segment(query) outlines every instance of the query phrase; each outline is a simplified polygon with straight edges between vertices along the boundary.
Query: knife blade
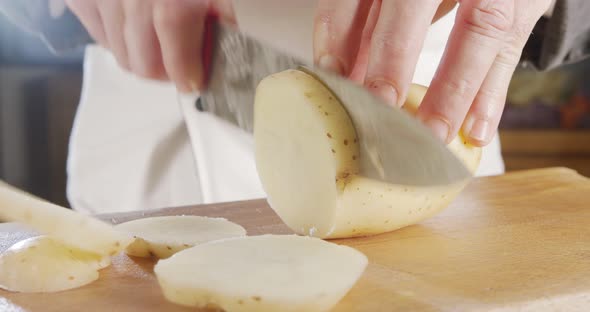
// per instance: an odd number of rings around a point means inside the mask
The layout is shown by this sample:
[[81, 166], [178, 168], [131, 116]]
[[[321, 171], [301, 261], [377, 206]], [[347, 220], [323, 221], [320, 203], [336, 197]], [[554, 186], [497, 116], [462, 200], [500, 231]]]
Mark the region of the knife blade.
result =
[[448, 184], [471, 178], [472, 174], [456, 156], [420, 122], [405, 111], [390, 107], [361, 86], [345, 78], [317, 68], [233, 29], [233, 27], [217, 23], [210, 23], [207, 30], [213, 33], [209, 40], [208, 68], [206, 88], [197, 101], [197, 108], [202, 111], [211, 113], [236, 125], [248, 132], [253, 132], [255, 90], [259, 82], [268, 75], [289, 69], [299, 69], [315, 77], [333, 92], [348, 112], [356, 129], [360, 145], [360, 173], [367, 177], [395, 184], [427, 186]]

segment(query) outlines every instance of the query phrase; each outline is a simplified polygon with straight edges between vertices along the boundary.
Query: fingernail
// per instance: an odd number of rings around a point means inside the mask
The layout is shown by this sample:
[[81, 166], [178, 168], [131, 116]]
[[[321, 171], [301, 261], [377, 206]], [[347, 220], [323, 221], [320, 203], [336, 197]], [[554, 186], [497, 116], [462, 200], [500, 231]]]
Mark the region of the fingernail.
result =
[[331, 55], [323, 55], [319, 60], [318, 64], [320, 68], [333, 72], [337, 74], [342, 75], [344, 72], [341, 62], [337, 59]]
[[194, 80], [190, 80], [189, 83], [189, 87], [191, 92], [195, 92], [199, 91], [199, 84]]
[[482, 119], [478, 119], [474, 121], [468, 134], [470, 138], [476, 141], [482, 142], [486, 142], [487, 140], [490, 127], [490, 123], [486, 120]]
[[177, 84], [177, 90], [182, 93], [191, 94], [196, 93], [200, 91], [199, 84], [195, 81], [197, 80], [189, 80], [188, 82], [180, 84]]
[[189, 81], [185, 83], [177, 83], [176, 86], [178, 92], [186, 94], [191, 94], [197, 92], [198, 90], [197, 84], [193, 81]]
[[385, 100], [387, 104], [397, 107], [401, 106], [397, 102], [398, 98], [398, 94], [393, 86], [385, 81], [381, 80], [377, 80], [372, 82], [371, 82], [369, 86], [370, 90], [378, 96]]
[[450, 124], [447, 122], [439, 118], [430, 118], [432, 119], [428, 119], [425, 123], [427, 127], [431, 129], [436, 136], [440, 138], [443, 142], [447, 143], [448, 138], [449, 136], [450, 128]]
[[176, 88], [179, 93], [188, 94], [192, 92], [189, 88], [185, 85], [176, 84]]

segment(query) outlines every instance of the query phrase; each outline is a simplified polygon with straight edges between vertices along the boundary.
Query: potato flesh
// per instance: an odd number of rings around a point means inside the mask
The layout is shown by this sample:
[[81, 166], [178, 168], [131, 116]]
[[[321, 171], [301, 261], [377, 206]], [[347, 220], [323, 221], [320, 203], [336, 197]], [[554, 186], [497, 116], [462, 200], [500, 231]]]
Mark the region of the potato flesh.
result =
[[34, 197], [0, 181], [0, 221], [18, 222], [29, 226], [38, 232], [49, 235], [67, 244], [89, 252], [109, 256], [114, 255], [121, 251], [131, 242], [131, 238], [116, 231], [112, 226], [83, 214], [53, 204]]
[[200, 245], [180, 252], [168, 259], [159, 261], [154, 270], [166, 298], [170, 301], [181, 305], [197, 307], [216, 307], [229, 311], [329, 311], [351, 289], [366, 268], [367, 259], [363, 254], [352, 248], [331, 243], [315, 238], [291, 235], [263, 235], [216, 241]]
[[[344, 147], [331, 154], [327, 152], [337, 143], [343, 143], [342, 138], [327, 138], [326, 133], [345, 131], [347, 137], [355, 137], [353, 124], [339, 102], [329, 100], [334, 97], [327, 88], [312, 77], [303, 73], [296, 74], [289, 70], [265, 78], [258, 87], [255, 102], [255, 146], [257, 169], [271, 206], [288, 226], [297, 233], [325, 238], [343, 238], [376, 234], [390, 231], [422, 221], [443, 209], [465, 188], [466, 182], [434, 187], [411, 187], [386, 183], [358, 175], [359, 149], [355, 140], [337, 146]], [[479, 164], [481, 149], [465, 145], [459, 136], [447, 146], [474, 172]], [[416, 111], [426, 91], [425, 87], [412, 85], [405, 108], [410, 112]], [[318, 113], [314, 109], [328, 102], [335, 106], [340, 106], [340, 110], [334, 108], [328, 115]], [[351, 161], [345, 166], [338, 166], [340, 159]], [[313, 98], [305, 95], [314, 94]]]
[[64, 244], [48, 236], [37, 236], [22, 241], [12, 246], [0, 255], [0, 288], [14, 292], [37, 293], [45, 293], [62, 291], [80, 287], [88, 284], [99, 278], [98, 270], [110, 264], [107, 259], [96, 254], [89, 253]]
[[[303, 72], [290, 70], [265, 78], [257, 88], [255, 103], [255, 148], [257, 168], [270, 204], [287, 224], [298, 233], [311, 235], [324, 236], [329, 233], [335, 214], [333, 207], [337, 205], [339, 189], [335, 181], [358, 171], [358, 151], [356, 134], [348, 115], [332, 94], [319, 82]], [[304, 169], [300, 164], [307, 164]], [[316, 216], [310, 220], [309, 215]]]
[[167, 258], [180, 251], [196, 245], [215, 240], [234, 237], [241, 237], [246, 235], [246, 230], [241, 226], [222, 218], [213, 218], [197, 216], [168, 216], [164, 217], [152, 217], [135, 220], [123, 223], [115, 226], [120, 230], [136, 237], [136, 240], [127, 247], [126, 253], [133, 256], [142, 257], [153, 257], [161, 259]]

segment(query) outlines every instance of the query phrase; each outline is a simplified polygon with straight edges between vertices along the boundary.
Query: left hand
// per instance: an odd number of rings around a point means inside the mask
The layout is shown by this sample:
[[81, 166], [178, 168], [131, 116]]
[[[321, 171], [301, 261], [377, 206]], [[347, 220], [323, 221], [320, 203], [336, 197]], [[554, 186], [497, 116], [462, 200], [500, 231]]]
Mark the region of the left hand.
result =
[[[553, 0], [459, 0], [457, 17], [440, 64], [418, 112], [418, 117], [446, 143], [452, 141], [461, 128], [468, 141], [477, 146], [487, 145], [495, 135], [504, 106], [510, 81], [532, 29], [540, 17], [548, 10]], [[315, 25], [314, 56], [318, 65], [358, 80], [393, 106], [401, 106], [404, 102], [428, 28], [443, 6], [448, 6], [450, 1], [434, 0], [320, 0]]]
[[201, 61], [202, 43], [207, 15], [211, 13], [219, 16], [224, 22], [235, 24], [232, 2], [227, 0], [65, 0], [68, 6], [92, 36], [96, 42], [112, 52], [118, 63], [122, 68], [141, 77], [173, 82], [181, 92], [193, 92], [204, 89], [203, 65]]

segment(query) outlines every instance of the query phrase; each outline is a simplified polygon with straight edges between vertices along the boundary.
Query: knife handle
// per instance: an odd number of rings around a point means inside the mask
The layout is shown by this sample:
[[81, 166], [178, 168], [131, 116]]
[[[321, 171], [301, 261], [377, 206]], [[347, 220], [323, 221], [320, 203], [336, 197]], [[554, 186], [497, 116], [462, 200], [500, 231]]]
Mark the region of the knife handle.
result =
[[214, 14], [207, 14], [204, 24], [204, 28], [202, 46], [202, 68], [203, 70], [202, 75], [203, 84], [202, 88], [206, 88], [208, 84], [211, 70], [211, 66], [213, 59], [214, 47], [214, 43], [216, 39], [216, 33], [215, 29], [220, 17]]

